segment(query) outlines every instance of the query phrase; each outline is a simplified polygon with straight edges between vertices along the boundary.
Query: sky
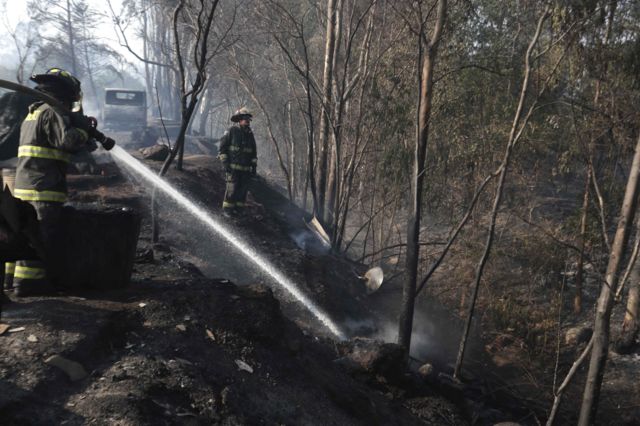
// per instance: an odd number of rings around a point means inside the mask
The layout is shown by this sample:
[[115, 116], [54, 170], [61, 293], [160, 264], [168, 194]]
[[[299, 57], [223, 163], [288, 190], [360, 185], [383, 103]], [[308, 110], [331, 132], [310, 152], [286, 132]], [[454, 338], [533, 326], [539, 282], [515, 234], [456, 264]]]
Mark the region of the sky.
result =
[[[17, 55], [15, 46], [9, 35], [6, 25], [14, 27], [20, 22], [28, 22], [27, 4], [27, 0], [1, 0], [0, 4], [6, 3], [6, 20], [4, 17], [0, 19], [0, 61], [3, 65], [7, 66], [11, 63], [16, 61]], [[100, 12], [107, 16], [104, 23], [98, 27], [96, 33], [100, 35], [101, 39], [123, 55], [126, 60], [139, 67], [139, 62], [134, 56], [118, 43], [116, 31], [110, 19], [111, 14], [106, 0], [86, 0], [90, 7], [96, 11]], [[132, 32], [127, 34], [128, 39], [135, 49], [141, 48], [141, 43]], [[120, 9], [122, 4], [122, 0], [110, 0], [117, 13]]]

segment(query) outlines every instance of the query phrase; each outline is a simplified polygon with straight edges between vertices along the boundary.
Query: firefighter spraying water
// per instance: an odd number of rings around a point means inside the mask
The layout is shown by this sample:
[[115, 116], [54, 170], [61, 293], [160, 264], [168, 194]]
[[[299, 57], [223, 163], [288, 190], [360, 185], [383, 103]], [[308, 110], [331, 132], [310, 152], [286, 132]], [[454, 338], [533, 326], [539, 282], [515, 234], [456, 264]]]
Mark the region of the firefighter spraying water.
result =
[[[61, 207], [66, 195], [66, 184], [56, 187], [39, 187], [36, 180], [30, 180], [42, 167], [42, 163], [52, 168], [52, 172], [61, 173], [62, 165], [68, 157], [68, 152], [53, 146], [61, 141], [72, 142], [72, 149], [92, 149], [90, 139], [98, 140], [107, 151], [113, 148], [112, 155], [120, 164], [132, 170], [145, 179], [149, 185], [155, 186], [177, 202], [219, 236], [248, 258], [281, 288], [303, 306], [337, 338], [344, 339], [345, 335], [326, 313], [317, 306], [290, 280], [286, 277], [273, 265], [241, 239], [222, 224], [130, 155], [123, 148], [114, 147], [115, 142], [97, 130], [95, 119], [85, 116], [79, 111], [71, 112], [72, 104], [81, 100], [80, 83], [64, 70], [52, 69], [43, 75], [33, 76], [40, 90], [34, 90], [17, 84], [0, 80], [0, 87], [6, 88], [35, 96], [44, 101], [33, 105], [30, 111], [32, 119], [25, 120], [27, 131], [21, 142], [21, 153], [22, 171], [17, 179], [24, 188], [18, 186], [23, 197], [35, 206], [41, 226], [45, 227], [42, 233], [49, 232], [47, 237], [51, 248], [55, 246], [55, 212]], [[22, 292], [28, 288], [27, 294], [42, 290], [45, 284], [34, 281], [50, 274], [37, 265], [24, 269], [34, 284], [25, 286], [21, 284]], [[39, 132], [39, 123], [46, 117], [54, 117], [59, 130], [51, 135]], [[60, 174], [62, 181], [64, 183], [64, 174]], [[55, 264], [52, 270], [55, 275]], [[46, 263], [48, 268], [51, 260]]]
[[34, 74], [31, 78], [37, 85], [35, 90], [13, 83], [0, 80], [0, 87], [31, 95], [40, 100], [29, 106], [28, 113], [21, 126], [19, 144], [14, 196], [31, 204], [36, 212], [40, 231], [39, 235], [42, 245], [41, 255], [39, 259], [18, 260], [15, 264], [9, 263], [6, 270], [12, 273], [16, 296], [25, 296], [49, 293], [61, 285], [63, 272], [59, 266], [63, 264], [60, 233], [62, 208], [67, 196], [66, 169], [73, 153], [96, 150], [96, 140], [108, 151], [116, 143], [97, 129], [97, 120], [82, 113], [82, 93], [80, 81], [66, 71], [58, 68], [52, 68], [42, 74]]

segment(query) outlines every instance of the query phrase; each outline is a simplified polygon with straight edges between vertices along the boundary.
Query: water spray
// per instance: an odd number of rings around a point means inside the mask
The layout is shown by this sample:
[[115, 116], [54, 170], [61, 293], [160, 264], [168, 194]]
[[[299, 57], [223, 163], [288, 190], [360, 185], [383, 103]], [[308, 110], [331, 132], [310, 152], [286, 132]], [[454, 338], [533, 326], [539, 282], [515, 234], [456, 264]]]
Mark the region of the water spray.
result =
[[231, 244], [250, 261], [271, 278], [284, 290], [296, 299], [336, 337], [341, 340], [345, 340], [345, 335], [326, 313], [317, 306], [290, 280], [281, 273], [275, 266], [256, 251], [246, 242], [232, 233], [228, 228], [214, 218], [203, 209], [187, 198], [174, 187], [153, 172], [119, 146], [115, 146], [111, 151], [112, 156], [123, 163], [138, 174], [148, 182], [161, 190], [218, 235]]

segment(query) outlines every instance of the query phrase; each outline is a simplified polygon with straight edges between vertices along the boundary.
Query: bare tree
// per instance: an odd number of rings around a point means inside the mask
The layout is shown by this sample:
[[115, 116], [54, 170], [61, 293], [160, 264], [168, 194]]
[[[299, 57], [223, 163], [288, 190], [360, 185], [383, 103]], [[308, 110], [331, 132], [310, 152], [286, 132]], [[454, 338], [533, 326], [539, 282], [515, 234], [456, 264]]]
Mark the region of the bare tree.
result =
[[327, 0], [327, 12], [324, 61], [324, 68], [322, 86], [321, 109], [319, 123], [319, 154], [318, 177], [318, 215], [321, 220], [326, 220], [325, 215], [325, 202], [328, 167], [329, 147], [329, 128], [331, 109], [333, 94], [333, 72], [335, 51], [336, 31], [338, 16], [337, 0]]
[[421, 69], [419, 82], [418, 115], [418, 122], [413, 162], [413, 174], [411, 180], [411, 208], [409, 215], [407, 233], [406, 271], [407, 276], [403, 287], [402, 308], [399, 320], [399, 328], [398, 341], [409, 354], [412, 333], [420, 247], [419, 243], [423, 189], [426, 165], [430, 117], [432, 108], [433, 92], [433, 71], [447, 10], [447, 0], [438, 0], [435, 24], [429, 41], [426, 40], [426, 18], [422, 13], [421, 2], [418, 9], [420, 20], [417, 33], [419, 49], [419, 65], [421, 61]]
[[[187, 2], [187, 0], [180, 0], [174, 9], [172, 23], [176, 61], [179, 74], [179, 82], [181, 113], [181, 122], [180, 129], [172, 150], [163, 165], [160, 171], [161, 176], [165, 174], [173, 160], [178, 155], [177, 169], [181, 171], [186, 132], [194, 113], [200, 94], [206, 87], [207, 75], [207, 67], [213, 57], [223, 46], [224, 38], [233, 24], [232, 21], [223, 37], [212, 41], [211, 31], [219, 0], [215, 0], [209, 3], [203, 0], [196, 2]], [[185, 29], [193, 35], [186, 43], [191, 47], [187, 53], [193, 56], [193, 60], [187, 63], [187, 58], [183, 53], [183, 47], [180, 35]], [[213, 41], [214, 45], [209, 45]]]
[[616, 346], [619, 352], [626, 352], [633, 346], [638, 335], [640, 327], [640, 321], [639, 317], [640, 311], [640, 262], [635, 262], [630, 275], [630, 282], [626, 307], [621, 333], [617, 340]]
[[593, 338], [594, 343], [591, 355], [587, 380], [584, 391], [578, 425], [587, 426], [595, 421], [600, 393], [608, 352], [610, 329], [610, 318], [613, 305], [615, 292], [618, 284], [618, 272], [625, 253], [637, 206], [640, 175], [640, 136], [636, 145], [632, 166], [630, 170], [619, 220], [609, 259], [605, 277], [597, 304]]
[[459, 378], [465, 352], [467, 339], [469, 334], [481, 279], [493, 244], [497, 215], [502, 199], [505, 182], [512, 155], [513, 148], [520, 138], [533, 111], [534, 106], [530, 107], [527, 114], [524, 114], [524, 107], [529, 89], [529, 82], [531, 75], [531, 64], [534, 48], [537, 44], [540, 36], [543, 24], [550, 15], [550, 7], [546, 5], [537, 23], [536, 29], [525, 54], [525, 64], [523, 80], [518, 105], [515, 113], [503, 159], [498, 171], [498, 181], [490, 217], [489, 229], [483, 254], [476, 268], [473, 292], [469, 305], [465, 326], [461, 340], [454, 372], [454, 377]]
[[11, 23], [8, 18], [7, 0], [3, 0], [1, 4], [0, 13], [2, 13], [2, 23], [6, 31], [9, 35], [15, 47], [18, 58], [18, 63], [16, 71], [16, 81], [22, 84], [25, 80], [25, 68], [30, 60], [34, 52], [38, 47], [38, 30], [36, 22], [32, 20], [25, 22]]
[[[595, 140], [590, 140], [586, 149], [587, 153], [585, 185], [582, 208], [581, 212], [579, 245], [580, 249], [578, 259], [576, 278], [575, 282], [574, 313], [579, 314], [582, 309], [583, 276], [586, 236], [591, 183], [595, 181], [595, 173], [593, 165], [593, 152], [595, 144]], [[613, 22], [616, 6], [616, 1], [612, 1], [610, 5], [602, 44], [606, 48], [611, 36]], [[601, 90], [601, 82], [605, 77], [608, 61], [604, 60], [603, 70], [596, 83], [596, 88], [593, 101], [594, 107], [598, 108]]]
[[[289, 82], [290, 87], [301, 85], [304, 96], [304, 102], [301, 102], [296, 95], [297, 102], [304, 118], [307, 138], [307, 171], [305, 176], [306, 184], [304, 190], [305, 208], [306, 202], [307, 185], [312, 195], [312, 210], [317, 217], [319, 206], [318, 186], [316, 182], [315, 153], [315, 138], [316, 132], [314, 103], [313, 96], [319, 92], [312, 75], [312, 67], [306, 31], [307, 20], [309, 12], [305, 11], [299, 19], [285, 7], [277, 1], [269, 0], [268, 4], [277, 17], [273, 24], [278, 26], [283, 31], [271, 32], [272, 37], [291, 66], [301, 80], [296, 84]], [[287, 34], [290, 39], [284, 39], [283, 34]], [[295, 89], [293, 92], [295, 97]]]

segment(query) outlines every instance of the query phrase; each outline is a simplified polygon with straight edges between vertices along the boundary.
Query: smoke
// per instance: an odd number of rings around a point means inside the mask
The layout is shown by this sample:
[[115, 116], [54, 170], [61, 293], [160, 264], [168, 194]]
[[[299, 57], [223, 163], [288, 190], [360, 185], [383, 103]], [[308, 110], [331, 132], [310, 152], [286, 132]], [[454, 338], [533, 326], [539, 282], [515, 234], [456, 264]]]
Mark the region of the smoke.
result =
[[298, 229], [289, 234], [290, 238], [294, 241], [297, 246], [308, 253], [315, 255], [322, 255], [326, 254], [330, 251], [331, 247], [324, 239], [320, 238], [314, 233], [308, 230]]
[[[414, 329], [412, 334], [412, 338], [410, 355], [415, 358], [420, 359], [432, 359], [434, 354], [440, 355], [441, 349], [438, 345], [438, 338], [435, 324], [425, 318], [414, 321]], [[397, 343], [398, 339], [398, 324], [390, 321], [386, 321], [380, 326], [374, 337], [388, 343]]]

